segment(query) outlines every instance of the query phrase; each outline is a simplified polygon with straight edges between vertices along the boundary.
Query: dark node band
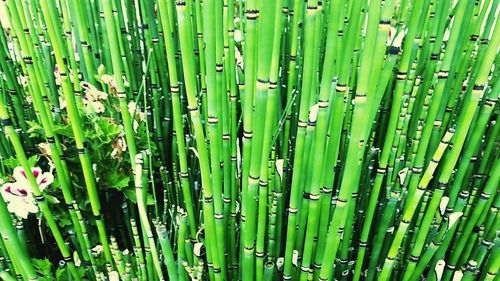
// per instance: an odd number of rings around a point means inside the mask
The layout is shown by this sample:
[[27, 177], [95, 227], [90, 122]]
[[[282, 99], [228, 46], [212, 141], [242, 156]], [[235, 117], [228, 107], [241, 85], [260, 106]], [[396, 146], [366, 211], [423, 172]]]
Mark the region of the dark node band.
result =
[[379, 23], [381, 25], [390, 25], [390, 21], [391, 23], [390, 19], [381, 19]]
[[487, 105], [491, 107], [493, 107], [495, 105], [496, 101], [490, 98], [487, 98], [485, 101], [485, 105]]
[[386, 168], [377, 168], [377, 173], [381, 174], [385, 174], [387, 170]]
[[255, 9], [257, 10], [247, 10], [246, 12], [246, 16], [248, 20], [256, 20], [258, 18], [259, 14], [259, 10]]
[[422, 173], [423, 169], [419, 167], [416, 167], [412, 168], [412, 173], [417, 174], [418, 174]]
[[213, 116], [208, 116], [208, 123], [211, 124], [217, 124], [218, 122], [218, 118]]
[[475, 84], [473, 87], [473, 90], [480, 91], [484, 90], [485, 86], [486, 85], [479, 85]]
[[390, 47], [389, 48], [389, 54], [394, 55], [400, 54], [399, 53], [401, 49], [400, 47], [392, 46]]
[[299, 128], [306, 128], [307, 126], [307, 122], [301, 121], [299, 121], [297, 125]]
[[485, 199], [489, 199], [491, 195], [490, 193], [482, 192], [480, 195], [481, 198]]
[[170, 91], [174, 93], [178, 93], [179, 91], [179, 86], [170, 86]]
[[438, 183], [438, 186], [437, 184], [436, 189], [443, 190], [445, 190], [446, 186], [446, 183]]
[[27, 64], [32, 64], [33, 62], [32, 58], [31, 56], [27, 56], [23, 58], [24, 63]]
[[306, 199], [310, 199], [311, 195], [310, 193], [306, 192], [303, 193], [303, 198]]
[[5, 118], [7, 119], [2, 119], [2, 121], [1, 121], [3, 126], [5, 127], [7, 126], [11, 126], [12, 124], [12, 119], [10, 118]]
[[320, 195], [318, 194], [310, 194], [309, 199], [313, 201], [316, 201], [320, 199]]
[[410, 255], [409, 260], [415, 262], [417, 262], [419, 259], [420, 258], [414, 255]]
[[328, 193], [332, 192], [333, 189], [325, 187], [323, 187], [322, 189], [321, 187], [321, 192], [324, 193]]
[[269, 83], [269, 80], [264, 79], [260, 78], [257, 78], [256, 81], [260, 83], [266, 84]]

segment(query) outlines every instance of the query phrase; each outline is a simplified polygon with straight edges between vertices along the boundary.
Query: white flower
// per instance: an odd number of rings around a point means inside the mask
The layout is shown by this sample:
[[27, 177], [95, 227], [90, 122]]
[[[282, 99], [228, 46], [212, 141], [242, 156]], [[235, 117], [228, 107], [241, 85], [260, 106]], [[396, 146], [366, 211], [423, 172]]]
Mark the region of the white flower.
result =
[[81, 261], [80, 259], [77, 251], [74, 251], [73, 253], [73, 257], [75, 265], [75, 266], [79, 267], [81, 265]]
[[137, 107], [135, 102], [134, 101], [130, 101], [128, 104], [128, 110], [131, 116], [134, 116], [136, 108]]
[[110, 156], [115, 159], [121, 159], [121, 156], [122, 152], [125, 152], [127, 147], [126, 142], [123, 136], [118, 137], [120, 138], [114, 139], [116, 140], [112, 142], [113, 151], [112, 151]]
[[61, 110], [66, 108], [67, 104], [66, 100], [62, 97], [59, 97], [59, 106]]
[[[38, 213], [38, 207], [34, 200], [32, 188], [22, 167], [16, 167], [14, 170], [13, 175], [15, 182], [11, 183], [7, 183], [3, 185], [0, 192], [7, 205], [8, 211], [19, 217], [26, 219], [30, 213]], [[32, 173], [41, 192], [54, 181], [54, 176], [48, 172], [43, 173], [40, 168], [32, 168]]]
[[234, 32], [234, 38], [235, 42], [241, 42], [243, 38], [243, 36], [241, 30], [237, 29]]
[[106, 100], [108, 96], [108, 94], [104, 92], [97, 90], [98, 89], [94, 87], [92, 88], [86, 92], [86, 98], [91, 99], [89, 100], [95, 101]]
[[243, 56], [240, 51], [236, 46], [235, 48], [235, 61], [236, 65], [242, 69], [244, 68], [243, 62], [244, 64], [243, 57]]
[[54, 73], [55, 81], [56, 85], [61, 85], [62, 83], [62, 79], [58, 68], [57, 65], [56, 65], [54, 69]]
[[17, 77], [18, 79], [19, 84], [23, 86], [24, 87], [26, 87], [28, 84], [28, 78], [22, 75], [20, 75]]
[[81, 87], [85, 90], [85, 99], [89, 100], [90, 101], [95, 101], [106, 100], [108, 96], [108, 94], [99, 90], [93, 85], [87, 82], [83, 81], [80, 83]]
[[38, 146], [40, 150], [43, 155], [51, 156], [51, 152], [49, 144], [44, 142], [45, 143], [42, 143], [38, 144]]
[[105, 110], [105, 108], [103, 104], [99, 101], [94, 101], [96, 102], [92, 102], [91, 104], [93, 108], [94, 112], [99, 113], [103, 113]]
[[123, 79], [124, 87], [128, 87], [127, 88], [130, 86], [129, 82], [126, 77], [127, 76], [123, 75]]
[[275, 162], [276, 170], [281, 180], [283, 177], [283, 170], [284, 160], [282, 159], [277, 159]]
[[87, 99], [84, 99], [82, 100], [85, 107], [86, 112], [93, 113], [103, 113], [105, 110], [105, 108], [103, 104], [99, 101], [91, 101]]
[[102, 82], [110, 86], [111, 86], [113, 82], [114, 84], [114, 79], [112, 75], [105, 74], [101, 76], [101, 78]]
[[146, 119], [146, 113], [141, 111], [140, 108], [139, 109], [134, 101], [130, 101], [128, 105], [128, 109], [132, 119], [133, 119], [133, 128], [136, 133], [139, 126], [138, 120], [139, 121], [145, 121]]
[[102, 101], [107, 100], [108, 94], [104, 92], [99, 90], [93, 85], [87, 82], [83, 81], [79, 85], [85, 90], [85, 95], [82, 101], [85, 106], [86, 112], [98, 113], [102, 113], [105, 111], [105, 107]]
[[91, 249], [94, 254], [99, 255], [102, 253], [103, 253], [103, 246], [101, 245], [96, 245], [95, 247]]
[[112, 281], [118, 281], [120, 280], [119, 275], [117, 271], [111, 271], [109, 274], [109, 280]]

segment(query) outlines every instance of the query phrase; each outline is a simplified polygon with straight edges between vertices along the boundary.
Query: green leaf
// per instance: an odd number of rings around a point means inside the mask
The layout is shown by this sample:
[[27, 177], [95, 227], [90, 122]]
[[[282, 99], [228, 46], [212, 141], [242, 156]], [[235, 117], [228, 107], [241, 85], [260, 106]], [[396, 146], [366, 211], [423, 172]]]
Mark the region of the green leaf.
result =
[[34, 167], [36, 166], [39, 159], [39, 156], [38, 155], [34, 155], [30, 157], [29, 158], [28, 160], [30, 167]]
[[53, 195], [44, 194], [44, 196], [49, 203], [54, 204], [59, 204], [60, 202], [56, 197], [52, 196]]
[[112, 139], [118, 136], [123, 130], [121, 126], [116, 124], [111, 123], [109, 120], [101, 118], [100, 120], [99, 118], [98, 124], [101, 129], [105, 135], [111, 139]]
[[66, 267], [62, 267], [64, 268], [58, 268], [56, 271], [56, 280], [68, 280], [68, 275]]
[[44, 276], [41, 278], [38, 279], [42, 281], [49, 280], [53, 280], [52, 273], [52, 266], [51, 262], [47, 259], [32, 259], [32, 263], [35, 269], [35, 270], [39, 276]]
[[55, 125], [54, 128], [54, 133], [65, 136], [70, 138], [74, 138], [73, 131], [71, 127], [71, 125], [67, 124], [69, 125]]
[[123, 175], [119, 174], [115, 171], [113, 171], [110, 175], [106, 176], [105, 179], [107, 186], [121, 190], [122, 189], [128, 186], [130, 181], [130, 177], [127, 175]]
[[27, 133], [31, 134], [30, 135], [30, 137], [34, 137], [45, 134], [44, 133], [44, 129], [37, 123], [33, 121], [26, 120], [26, 122], [30, 128], [28, 129]]
[[152, 195], [148, 193], [146, 197], [146, 204], [149, 205], [155, 205], [155, 202], [157, 201], [155, 201], [153, 196]]
[[124, 194], [127, 198], [128, 199], [134, 203], [137, 203], [137, 200], [135, 188], [127, 188], [122, 190]]
[[[13, 157], [11, 157], [3, 161], [3, 164], [7, 167], [11, 169], [13, 169], [21, 165], [17, 158]], [[38, 155], [34, 155], [30, 157], [29, 158], [28, 160], [30, 167], [34, 167], [36, 166], [39, 159], [39, 157]]]
[[[57, 268], [55, 275], [56, 275], [56, 279], [54, 280], [61, 281], [68, 281], [73, 280], [73, 279], [67, 269], [67, 267]], [[87, 280], [85, 277], [85, 272], [84, 267], [81, 266], [77, 268], [78, 275], [80, 276], [82, 281]]]
[[108, 119], [100, 118], [98, 118], [94, 124], [93, 138], [99, 140], [103, 143], [108, 143], [110, 142], [120, 134], [123, 130], [121, 126], [113, 123]]
[[19, 165], [19, 161], [15, 158], [13, 157], [11, 157], [3, 161], [3, 164], [7, 167], [11, 169], [13, 169]]
[[[136, 192], [135, 187], [132, 187], [121, 190], [123, 191], [125, 196], [131, 201], [136, 204], [137, 202]], [[149, 205], [154, 205], [155, 203], [155, 201], [152, 195], [148, 193], [146, 197], [146, 204]]]

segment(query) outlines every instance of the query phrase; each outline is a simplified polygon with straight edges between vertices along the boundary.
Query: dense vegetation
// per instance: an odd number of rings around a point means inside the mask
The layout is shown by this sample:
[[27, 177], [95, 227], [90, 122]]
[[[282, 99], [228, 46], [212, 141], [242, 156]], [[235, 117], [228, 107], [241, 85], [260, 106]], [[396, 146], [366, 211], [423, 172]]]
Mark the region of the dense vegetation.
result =
[[333, 280], [497, 280], [500, 267], [500, 185], [499, 60], [500, 28], [498, 0], [175, 0], [5, 0], [1, 2], [0, 63], [0, 174], [2, 178], [0, 204], [0, 279], [7, 280]]

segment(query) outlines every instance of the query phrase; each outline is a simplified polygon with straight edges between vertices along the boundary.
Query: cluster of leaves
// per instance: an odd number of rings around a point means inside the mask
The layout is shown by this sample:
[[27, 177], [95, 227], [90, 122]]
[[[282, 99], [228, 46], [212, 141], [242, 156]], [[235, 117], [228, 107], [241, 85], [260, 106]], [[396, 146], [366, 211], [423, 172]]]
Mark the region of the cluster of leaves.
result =
[[[106, 111], [102, 114], [82, 111], [82, 117], [86, 146], [92, 161], [96, 182], [101, 195], [110, 193], [114, 196], [125, 197], [135, 203], [136, 198], [129, 156], [125, 146], [125, 134], [123, 126], [119, 124], [118, 99], [110, 98], [106, 105]], [[54, 125], [53, 130], [59, 137], [70, 175], [75, 199], [79, 204], [80, 209], [84, 212], [90, 212], [90, 205], [89, 198], [86, 194], [85, 183], [72, 128], [67, 119], [62, 118], [62, 123]], [[45, 131], [41, 124], [35, 121], [28, 121], [29, 129], [27, 133], [29, 138], [33, 139], [37, 145], [35, 153], [30, 159], [30, 166], [39, 166], [45, 171], [49, 171], [53, 166], [49, 149], [46, 143]], [[60, 227], [71, 227], [72, 224], [68, 213], [64, 205], [59, 204], [63, 199], [56, 173], [54, 168], [54, 182], [44, 193], [53, 210]], [[157, 149], [154, 143], [149, 141], [148, 132], [144, 122], [140, 122], [135, 135], [137, 145], [141, 149], [149, 149], [154, 153]], [[3, 161], [3, 165], [7, 168], [12, 169], [20, 165], [15, 156]], [[153, 204], [153, 197], [148, 193], [147, 198], [148, 204]], [[10, 180], [5, 177], [5, 181]]]
[[[38, 280], [41, 281], [51, 281], [55, 280], [62, 281], [68, 281], [73, 280], [69, 272], [65, 266], [59, 266], [54, 272], [53, 265], [51, 261], [47, 259], [32, 259], [32, 263], [39, 277]], [[79, 267], [77, 270], [82, 280], [88, 280], [84, 278], [85, 274], [83, 267]]]

